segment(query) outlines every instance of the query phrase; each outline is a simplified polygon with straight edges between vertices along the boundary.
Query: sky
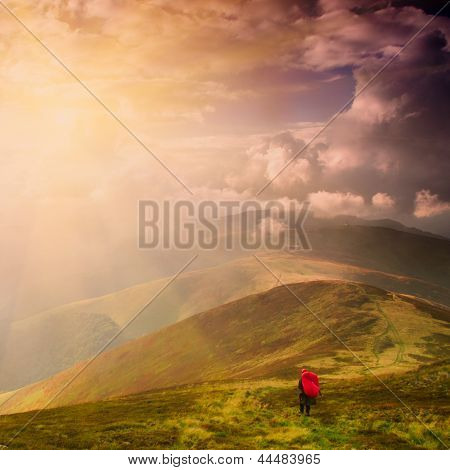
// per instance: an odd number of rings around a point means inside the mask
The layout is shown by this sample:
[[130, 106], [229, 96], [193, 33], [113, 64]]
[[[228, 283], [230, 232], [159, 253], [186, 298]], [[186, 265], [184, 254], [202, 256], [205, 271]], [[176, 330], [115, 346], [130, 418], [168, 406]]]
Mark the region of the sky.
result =
[[141, 199], [251, 200], [346, 102], [345, 110], [258, 197], [263, 200], [310, 200], [314, 214], [325, 218], [345, 213], [370, 218], [392, 218], [413, 226], [450, 237], [449, 91], [449, 12], [440, 15], [365, 89], [367, 83], [431, 17], [444, 2], [321, 0], [40, 0], [4, 0], [9, 9], [195, 194], [191, 195], [109, 115], [101, 105], [4, 8], [0, 9], [0, 86], [1, 108], [0, 173], [1, 309], [20, 311], [59, 301], [96, 294], [86, 286], [101, 278], [107, 292], [132, 281], [132, 261], [136, 256], [136, 204]]

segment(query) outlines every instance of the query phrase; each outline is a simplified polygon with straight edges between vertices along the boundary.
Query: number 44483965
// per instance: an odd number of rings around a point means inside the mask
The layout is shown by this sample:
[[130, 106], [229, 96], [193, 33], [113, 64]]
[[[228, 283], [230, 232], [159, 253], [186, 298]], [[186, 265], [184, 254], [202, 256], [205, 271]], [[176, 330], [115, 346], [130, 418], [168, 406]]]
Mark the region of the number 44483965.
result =
[[271, 464], [320, 464], [320, 454], [306, 454], [296, 453], [288, 454], [284, 454], [261, 454], [258, 459], [258, 462], [262, 464], [266, 463]]

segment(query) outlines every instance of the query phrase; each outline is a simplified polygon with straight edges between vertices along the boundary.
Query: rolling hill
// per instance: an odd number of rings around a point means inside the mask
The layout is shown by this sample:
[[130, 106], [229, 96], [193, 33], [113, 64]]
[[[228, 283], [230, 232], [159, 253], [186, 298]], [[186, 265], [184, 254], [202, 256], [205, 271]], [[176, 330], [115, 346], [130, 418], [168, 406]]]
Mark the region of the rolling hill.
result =
[[[83, 371], [57, 399], [51, 402], [51, 407], [101, 400], [117, 396], [124, 396], [162, 387], [211, 381], [295, 377], [299, 366], [312, 367], [325, 377], [338, 377], [344, 372], [347, 377], [365, 374], [366, 369], [285, 287], [280, 286], [263, 293], [251, 295], [186, 319], [147, 336], [126, 343], [101, 355], [84, 370], [86, 363], [81, 363], [46, 380], [0, 396], [0, 413], [12, 413], [41, 408], [79, 371]], [[359, 283], [340, 281], [310, 281], [290, 285], [290, 289], [307, 304], [318, 317], [341, 338], [362, 361], [380, 374], [401, 372], [448, 356], [448, 325], [450, 318], [450, 309], [413, 297], [391, 293], [381, 289]]]
[[[164, 286], [168, 279], [162, 279], [138, 285], [104, 296], [67, 304], [15, 322], [1, 333], [3, 338], [0, 344], [0, 390], [11, 390], [48, 377], [94, 355], [136, 312]], [[248, 295], [268, 290], [276, 284], [273, 276], [262, 267], [255, 258], [247, 256], [212, 268], [184, 273], [148, 307], [134, 324], [120, 335], [113, 346], [144, 335], [200, 312]], [[363, 282], [386, 289], [415, 295], [450, 304], [450, 291], [442, 286], [404, 275], [391, 274], [339, 261], [334, 261], [291, 252], [267, 252], [260, 255], [266, 264], [285, 282], [296, 282], [320, 279], [340, 279]]]

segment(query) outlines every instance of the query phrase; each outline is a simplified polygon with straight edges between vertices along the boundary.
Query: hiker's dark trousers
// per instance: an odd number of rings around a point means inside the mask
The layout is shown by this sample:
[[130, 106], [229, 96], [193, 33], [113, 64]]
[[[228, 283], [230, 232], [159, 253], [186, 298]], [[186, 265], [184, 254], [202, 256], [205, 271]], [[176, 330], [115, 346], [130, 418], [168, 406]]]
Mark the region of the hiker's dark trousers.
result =
[[300, 413], [303, 413], [305, 410], [308, 417], [310, 415], [310, 411], [311, 403], [310, 398], [305, 394], [300, 392], [299, 397], [300, 409]]

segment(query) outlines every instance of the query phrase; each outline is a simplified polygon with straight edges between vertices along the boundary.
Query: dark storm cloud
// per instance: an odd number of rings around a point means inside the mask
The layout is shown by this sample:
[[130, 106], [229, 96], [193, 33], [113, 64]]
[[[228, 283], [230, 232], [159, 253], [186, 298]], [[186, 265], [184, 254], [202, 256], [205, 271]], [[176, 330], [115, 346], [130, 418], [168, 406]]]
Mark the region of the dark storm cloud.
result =
[[[445, 18], [438, 18], [394, 60], [392, 64], [383, 72], [321, 136], [322, 144], [310, 147], [267, 188], [266, 197], [292, 197], [303, 198], [307, 195], [320, 203], [323, 210], [327, 204], [334, 210], [343, 207], [361, 215], [379, 215], [383, 206], [391, 217], [407, 218], [420, 225], [421, 220], [435, 218], [441, 230], [443, 220], [450, 215], [450, 187], [448, 183], [450, 172], [449, 146], [450, 122], [448, 115], [450, 100], [450, 84], [449, 21]], [[310, 32], [299, 45], [286, 67], [331, 71], [344, 66], [352, 66], [356, 92], [360, 90], [377, 72], [430, 18], [422, 11], [410, 5], [404, 8], [384, 8], [381, 2], [371, 2], [355, 16], [355, 2], [343, 1], [323, 2], [324, 15], [311, 19]], [[258, 169], [251, 187], [266, 184], [309, 139], [297, 134], [287, 132], [264, 140], [260, 147], [255, 146], [247, 154]], [[230, 180], [239, 183], [239, 177]], [[248, 176], [244, 184], [250, 184]]]
[[[378, 80], [355, 101], [351, 110], [332, 128], [327, 159], [337, 169], [331, 175], [343, 184], [360, 191], [367, 197], [371, 192], [386, 191], [395, 196], [399, 203], [399, 209], [412, 211], [415, 194], [422, 189], [428, 189], [442, 200], [450, 200], [450, 189], [448, 185], [450, 166], [448, 155], [448, 137], [450, 133], [450, 122], [448, 116], [450, 89], [450, 55], [447, 49], [447, 39], [441, 31], [432, 31], [419, 38]], [[377, 67], [378, 63], [370, 63], [354, 71], [358, 87], [363, 86]], [[356, 162], [346, 167], [345, 162], [337, 162], [331, 157], [342, 148], [348, 160]]]

